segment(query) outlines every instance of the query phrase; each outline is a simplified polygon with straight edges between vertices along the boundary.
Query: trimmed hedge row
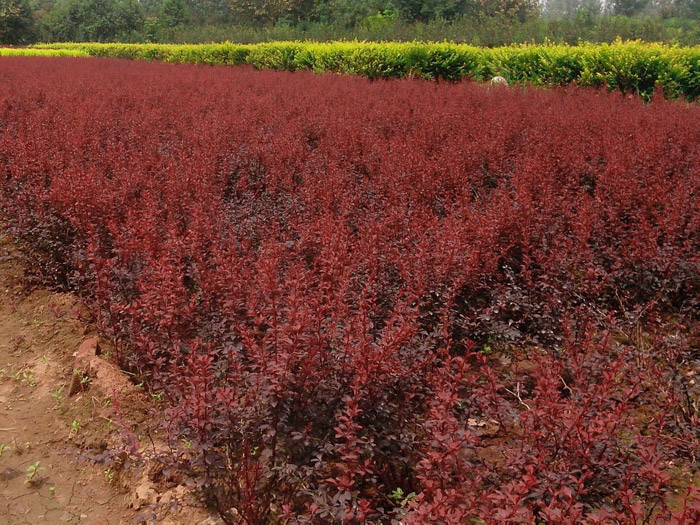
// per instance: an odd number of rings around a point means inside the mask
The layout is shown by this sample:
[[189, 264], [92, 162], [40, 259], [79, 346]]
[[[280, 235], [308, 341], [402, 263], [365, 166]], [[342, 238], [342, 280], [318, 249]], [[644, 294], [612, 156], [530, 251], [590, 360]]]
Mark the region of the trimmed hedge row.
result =
[[38, 49], [16, 48], [0, 48], [0, 56], [31, 56], [54, 57], [61, 57], [65, 56], [76, 57], [90, 56], [87, 53], [78, 49]]
[[194, 45], [148, 44], [62, 44], [40, 45], [41, 49], [64, 49], [81, 51], [93, 56], [218, 65], [250, 64], [257, 68], [295, 71], [307, 68], [316, 72], [332, 72], [365, 76], [373, 79], [409, 76], [431, 79], [459, 80], [465, 77], [482, 82], [500, 74], [510, 82], [547, 86], [573, 84], [588, 86], [604, 86], [649, 98], [659, 84], [667, 97], [694, 100], [700, 98], [700, 47], [681, 47], [635, 41], [610, 44], [583, 44], [579, 46], [553, 45], [536, 45], [483, 48], [468, 45], [447, 43], [398, 43], [341, 42], [329, 43], [297, 42], [278, 42], [245, 45], [230, 43]]

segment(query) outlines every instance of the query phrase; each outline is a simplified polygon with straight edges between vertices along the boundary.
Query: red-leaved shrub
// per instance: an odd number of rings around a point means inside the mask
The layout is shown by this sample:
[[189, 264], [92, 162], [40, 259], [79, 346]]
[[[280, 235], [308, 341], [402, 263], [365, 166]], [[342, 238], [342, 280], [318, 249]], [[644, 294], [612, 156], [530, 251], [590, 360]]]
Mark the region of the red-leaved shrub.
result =
[[184, 470], [228, 522], [581, 523], [696, 523], [700, 518], [698, 489], [700, 329], [700, 107], [657, 100], [648, 105], [614, 94], [574, 89], [543, 91], [410, 81], [372, 82], [359, 78], [97, 60], [12, 58], [0, 61], [0, 203], [9, 231], [23, 241], [44, 280], [77, 290], [93, 308], [103, 334], [114, 341], [121, 365], [146, 379], [151, 391], [167, 394], [171, 462]]

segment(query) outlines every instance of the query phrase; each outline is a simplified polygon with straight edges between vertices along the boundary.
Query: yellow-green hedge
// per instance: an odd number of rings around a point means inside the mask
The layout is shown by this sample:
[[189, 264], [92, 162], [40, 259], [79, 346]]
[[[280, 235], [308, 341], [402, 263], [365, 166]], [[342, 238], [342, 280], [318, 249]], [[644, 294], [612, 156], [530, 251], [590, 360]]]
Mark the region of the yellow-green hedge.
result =
[[692, 101], [700, 98], [700, 47], [680, 47], [634, 41], [609, 44], [555, 45], [533, 45], [484, 48], [452, 43], [398, 43], [342, 42], [326, 43], [304, 42], [279, 42], [244, 45], [231, 43], [192, 45], [148, 44], [59, 44], [37, 45], [35, 49], [80, 51], [92, 56], [156, 60], [216, 65], [250, 64], [257, 68], [288, 70], [292, 71], [308, 69], [318, 72], [331, 72], [361, 75], [373, 78], [412, 76], [423, 78], [455, 80], [465, 78], [483, 81], [499, 75], [512, 82], [536, 85], [563, 85], [573, 83], [588, 86], [603, 86], [650, 97], [659, 84], [669, 98], [682, 96]]
[[43, 56], [47, 57], [64, 56], [74, 56], [72, 57], [81, 56], [89, 56], [87, 53], [78, 49], [44, 49], [22, 48], [0, 48], [0, 56]]

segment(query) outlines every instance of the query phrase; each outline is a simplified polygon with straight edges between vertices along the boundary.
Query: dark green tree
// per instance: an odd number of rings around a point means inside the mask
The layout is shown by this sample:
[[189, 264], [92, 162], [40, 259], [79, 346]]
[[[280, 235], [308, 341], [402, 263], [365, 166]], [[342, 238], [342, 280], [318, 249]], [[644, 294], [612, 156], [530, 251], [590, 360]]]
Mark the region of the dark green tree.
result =
[[281, 19], [293, 11], [295, 7], [296, 0], [231, 0], [231, 8], [235, 17], [236, 22], [244, 24], [249, 24], [257, 26], [270, 26], [275, 24]]
[[397, 7], [402, 14], [408, 21], [427, 20], [433, 19], [438, 17], [448, 19], [461, 15], [475, 13], [476, 2], [473, 0], [394, 0]]
[[187, 0], [188, 8], [191, 16], [197, 23], [223, 23], [233, 21], [234, 14], [232, 8], [233, 0]]
[[599, 15], [602, 11], [603, 6], [601, 0], [546, 0], [542, 5], [541, 13], [548, 18], [560, 19], [565, 18], [581, 17], [585, 14], [594, 15]]
[[27, 43], [31, 41], [34, 35], [34, 20], [32, 11], [27, 0], [0, 0], [0, 44], [18, 45]]
[[496, 17], [514, 20], [518, 20], [522, 22], [536, 14], [538, 12], [539, 4], [537, 0], [476, 0], [482, 15], [488, 17]]
[[679, 14], [683, 16], [696, 19], [700, 19], [700, 0], [675, 0], [675, 6], [677, 9]]
[[378, 13], [393, 12], [397, 10], [396, 5], [390, 0], [329, 0], [331, 1], [318, 2], [312, 14], [315, 19], [321, 22], [340, 26], [350, 28], [358, 26], [369, 17]]
[[161, 7], [160, 14], [160, 19], [162, 24], [167, 27], [176, 27], [185, 24], [189, 18], [189, 11], [187, 3], [187, 0], [164, 0]]
[[637, 16], [643, 13], [651, 3], [651, 0], [612, 0], [610, 7], [613, 14], [625, 16]]
[[61, 41], [107, 41], [130, 40], [132, 36], [143, 28], [144, 18], [141, 5], [135, 0], [64, 0], [42, 19], [42, 36], [48, 40]]

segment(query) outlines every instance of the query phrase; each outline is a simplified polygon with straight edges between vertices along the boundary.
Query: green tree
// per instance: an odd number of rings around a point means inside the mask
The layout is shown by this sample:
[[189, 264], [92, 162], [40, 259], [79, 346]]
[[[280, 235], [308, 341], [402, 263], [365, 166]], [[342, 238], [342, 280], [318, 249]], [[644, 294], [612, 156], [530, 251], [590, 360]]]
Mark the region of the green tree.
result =
[[474, 12], [476, 4], [475, 0], [395, 0], [396, 5], [405, 18], [410, 21], [421, 20], [428, 20], [440, 17], [440, 18], [451, 19], [457, 16]]
[[625, 16], [636, 16], [641, 14], [651, 5], [651, 0], [613, 0], [610, 5], [613, 14]]
[[188, 5], [186, 0], [164, 0], [161, 7], [160, 14], [160, 20], [163, 25], [167, 27], [176, 27], [182, 25], [188, 21], [189, 15]]
[[56, 41], [104, 41], [131, 40], [134, 34], [143, 29], [144, 18], [141, 6], [136, 0], [65, 0], [60, 3], [42, 19], [42, 32], [45, 39]]
[[602, 5], [601, 0], [546, 0], [542, 7], [543, 14], [550, 18], [572, 18], [582, 12], [594, 15], [600, 14], [602, 10]]
[[477, 0], [482, 14], [487, 17], [501, 17], [509, 19], [516, 19], [522, 21], [530, 18], [538, 12], [538, 0]]
[[27, 43], [32, 40], [34, 33], [34, 21], [31, 9], [27, 0], [0, 0], [0, 44], [18, 45]]
[[231, 0], [231, 8], [237, 22], [245, 24], [250, 24], [258, 26], [267, 26], [276, 24], [281, 19], [293, 11], [295, 7], [295, 0]]
[[676, 0], [674, 4], [679, 13], [683, 16], [689, 17], [691, 18], [700, 19], [700, 0]]
[[232, 22], [234, 15], [232, 5], [234, 2], [231, 0], [188, 0], [188, 7], [191, 17], [199, 23], [213, 23]]
[[336, 24], [343, 27], [350, 28], [358, 26], [369, 17], [371, 17], [379, 13], [392, 12], [396, 11], [396, 5], [390, 0], [332, 0], [325, 2], [319, 2], [310, 16], [321, 22], [329, 24]]

